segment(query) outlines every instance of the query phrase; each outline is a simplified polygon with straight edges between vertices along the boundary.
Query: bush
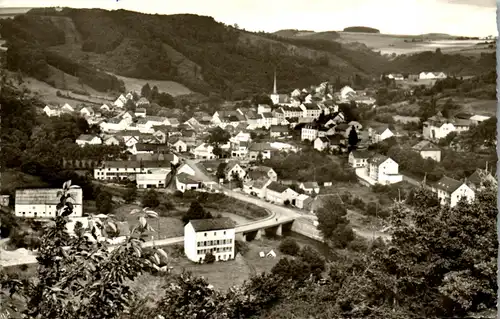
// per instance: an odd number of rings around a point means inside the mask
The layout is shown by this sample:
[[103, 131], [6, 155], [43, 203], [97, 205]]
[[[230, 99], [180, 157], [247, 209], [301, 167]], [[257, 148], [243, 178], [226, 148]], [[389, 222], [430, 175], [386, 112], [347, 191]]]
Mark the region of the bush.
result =
[[137, 190], [135, 186], [132, 188], [127, 188], [126, 192], [124, 193], [123, 198], [124, 199], [126, 203], [131, 203], [134, 201], [135, 201], [137, 194]]
[[238, 240], [236, 240], [235, 243], [235, 255], [239, 252], [242, 256], [246, 254], [249, 250], [249, 248], [248, 243]]
[[159, 197], [158, 193], [153, 189], [150, 189], [143, 195], [142, 204], [145, 207], [154, 208], [158, 206], [160, 204]]
[[183, 198], [183, 194], [184, 196], [183, 192], [177, 190], [177, 191], [174, 192], [173, 195], [174, 196], [178, 198]]
[[290, 205], [290, 201], [288, 199], [284, 201], [284, 205], [286, 206], [289, 206]]
[[214, 255], [210, 252], [209, 252], [205, 255], [204, 262], [208, 264], [214, 263], [216, 259]]
[[300, 250], [300, 248], [296, 241], [292, 238], [284, 238], [286, 239], [282, 240], [279, 246], [279, 249], [282, 253], [287, 254], [293, 256], [297, 256]]
[[354, 239], [354, 240], [349, 243], [348, 242], [347, 248], [350, 250], [357, 252], [365, 252], [368, 250], [369, 246], [368, 242], [365, 239], [358, 236]]

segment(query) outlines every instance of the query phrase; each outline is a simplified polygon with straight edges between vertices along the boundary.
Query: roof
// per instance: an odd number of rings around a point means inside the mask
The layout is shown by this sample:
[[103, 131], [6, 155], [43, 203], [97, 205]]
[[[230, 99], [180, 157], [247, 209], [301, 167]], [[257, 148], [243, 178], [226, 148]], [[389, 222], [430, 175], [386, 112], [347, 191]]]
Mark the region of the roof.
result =
[[317, 182], [303, 182], [304, 188], [308, 189], [319, 188], [319, 186]]
[[166, 160], [162, 161], [156, 161], [152, 160], [140, 161], [128, 160], [130, 161], [105, 161], [103, 164], [103, 168], [138, 168], [142, 167], [147, 168], [169, 168], [172, 166], [171, 165], [170, 161]]
[[262, 114], [261, 112], [262, 118], [273, 118], [273, 114], [270, 112], [263, 112]]
[[431, 142], [426, 140], [422, 140], [424, 141], [421, 141], [412, 147], [412, 149], [419, 151], [440, 151], [440, 149], [435, 145]]
[[491, 117], [487, 116], [479, 115], [475, 115], [471, 117], [470, 116], [470, 120], [475, 121], [484, 121], [489, 119]]
[[[44, 189], [40, 188], [38, 189], [20, 189], [16, 190], [15, 197], [15, 205], [30, 205], [43, 204], [56, 205], [60, 203], [60, 195], [58, 196], [58, 192], [62, 191], [62, 189], [58, 189], [48, 188]], [[74, 196], [75, 204], [82, 204], [82, 196]], [[70, 194], [74, 194], [76, 189], [70, 189]], [[77, 188], [80, 190], [82, 188]]]
[[378, 166], [379, 165], [386, 161], [389, 157], [383, 155], [377, 154], [376, 153], [369, 161], [370, 163]]
[[354, 158], [359, 158], [363, 159], [366, 158], [370, 158], [371, 155], [370, 152], [361, 150], [355, 150], [350, 153], [352, 154]]
[[261, 143], [252, 143], [249, 148], [250, 151], [259, 151], [272, 150], [272, 148], [269, 143], [265, 143], [263, 142]]
[[306, 200], [306, 199], [310, 198], [308, 195], [304, 194], [299, 194], [296, 199], [302, 201]]
[[320, 137], [316, 138], [318, 139], [323, 143], [329, 143], [330, 141], [331, 140], [327, 137], [325, 136], [324, 137]]
[[280, 193], [282, 193], [289, 188], [288, 186], [281, 184], [277, 182], [271, 182], [267, 187], [267, 189]]
[[193, 179], [192, 176], [189, 175], [185, 173], [179, 173], [181, 174], [177, 174], [176, 177], [179, 182], [183, 184], [199, 184], [200, 182]]
[[77, 138], [77, 140], [86, 141], [90, 141], [94, 138], [98, 136], [86, 134], [83, 134], [81, 135]]
[[373, 129], [376, 133], [381, 134], [387, 130], [387, 129], [391, 130], [386, 126], [380, 126], [382, 127], [378, 127]]
[[342, 123], [335, 126], [335, 130], [338, 131], [345, 131], [350, 127], [349, 125], [345, 123]]
[[236, 224], [229, 218], [217, 218], [215, 219], [204, 219], [190, 220], [189, 224], [190, 223], [196, 232], [200, 232], [207, 231], [217, 230], [232, 229], [236, 227]]
[[144, 108], [136, 108], [135, 113], [146, 113], [146, 109]]
[[107, 122], [111, 124], [118, 124], [122, 122], [122, 119], [115, 117], [117, 118], [112, 118], [108, 119], [108, 121]]
[[481, 185], [483, 181], [488, 180], [489, 180], [495, 184], [497, 184], [497, 182], [495, 178], [490, 172], [484, 169], [480, 169], [478, 168], [472, 175], [467, 178], [467, 181], [477, 187]]
[[288, 126], [284, 125], [271, 125], [270, 130], [270, 131], [275, 132], [288, 132], [289, 128]]
[[151, 103], [144, 97], [141, 97], [137, 102], [137, 104], [147, 104]]
[[303, 103], [304, 107], [309, 110], [318, 110], [319, 108], [319, 106], [315, 103]]
[[471, 124], [471, 120], [463, 119], [455, 119], [453, 124], [456, 126], [470, 126]]
[[435, 185], [435, 187], [444, 191], [451, 194], [463, 184], [463, 182], [454, 179], [446, 176], [443, 176]]

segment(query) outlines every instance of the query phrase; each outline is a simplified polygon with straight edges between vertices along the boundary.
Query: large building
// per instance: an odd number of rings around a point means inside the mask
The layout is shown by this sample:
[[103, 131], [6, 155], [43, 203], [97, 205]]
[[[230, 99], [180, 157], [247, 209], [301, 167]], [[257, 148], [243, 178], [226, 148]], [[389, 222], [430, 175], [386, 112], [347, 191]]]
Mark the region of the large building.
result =
[[[57, 194], [63, 190], [61, 189], [22, 189], [16, 190], [15, 199], [15, 214], [17, 217], [36, 218], [56, 218], [57, 205], [60, 203], [60, 198], [61, 194]], [[69, 217], [81, 217], [83, 213], [83, 193], [81, 187], [75, 185], [70, 187], [68, 192], [72, 196], [67, 200], [73, 204], [73, 212]]]
[[217, 261], [234, 259], [235, 255], [235, 224], [230, 218], [219, 218], [215, 219], [209, 219], [191, 220], [184, 228], [184, 250], [187, 257], [194, 262], [203, 262], [207, 253], [210, 252], [214, 255]]
[[160, 168], [171, 169], [171, 162], [167, 160], [163, 161], [139, 161], [107, 161], [102, 164], [99, 168], [94, 168], [94, 178], [98, 180], [124, 180], [131, 177], [135, 176], [138, 174], [150, 174], [152, 170], [156, 170]]
[[438, 196], [441, 205], [447, 204], [451, 207], [456, 206], [461, 199], [464, 198], [469, 202], [473, 202], [475, 198], [475, 192], [463, 181], [459, 181], [449, 177], [443, 176], [435, 185], [434, 189]]

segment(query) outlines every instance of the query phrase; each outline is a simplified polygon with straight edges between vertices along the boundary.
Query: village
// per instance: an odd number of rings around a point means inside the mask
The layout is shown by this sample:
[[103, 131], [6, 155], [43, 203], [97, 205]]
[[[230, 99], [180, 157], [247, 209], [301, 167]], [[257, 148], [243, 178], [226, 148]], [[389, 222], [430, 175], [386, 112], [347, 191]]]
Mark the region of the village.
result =
[[[324, 172], [331, 164], [353, 177], [353, 181], [365, 187], [371, 187], [406, 184], [415, 187], [423, 185], [436, 193], [442, 205], [455, 206], [463, 196], [471, 203], [475, 197], [475, 191], [486, 180], [495, 183], [495, 179], [488, 169], [478, 169], [466, 179], [458, 180], [445, 176], [435, 183], [427, 183], [400, 173], [398, 161], [373, 151], [370, 147], [386, 140], [408, 137], [391, 125], [373, 127], [361, 124], [362, 120], [348, 120], [344, 113], [346, 106], [359, 105], [369, 110], [376, 108], [376, 100], [370, 90], [356, 91], [347, 85], [335, 93], [326, 81], [310, 89], [297, 89], [289, 94], [278, 94], [275, 73], [273, 92], [268, 96], [272, 104], [258, 104], [254, 107], [215, 111], [212, 115], [201, 114], [181, 123], [178, 118], [148, 115], [149, 101], [135, 92], [120, 95], [113, 103], [106, 103], [98, 108], [82, 105], [73, 107], [67, 103], [61, 106], [46, 105], [43, 111], [47, 117], [58, 117], [64, 114], [76, 114], [99, 128], [100, 134], [82, 134], [74, 142], [81, 147], [92, 145], [113, 145], [122, 147], [127, 159], [76, 164], [67, 164], [93, 171], [92, 177], [96, 182], [120, 189], [133, 182], [138, 190], [152, 189], [165, 194], [192, 192], [219, 193], [263, 206], [262, 202], [268, 203], [268, 210], [276, 210], [277, 205], [288, 209], [282, 218], [306, 218], [311, 225], [304, 227], [295, 226], [293, 230], [313, 239], [321, 239], [320, 233], [314, 228], [318, 225], [315, 213], [323, 200], [333, 197], [343, 203], [340, 191]], [[195, 262], [204, 262], [207, 252], [214, 250], [217, 260], [234, 259], [234, 241], [244, 235], [230, 218], [217, 218], [204, 221], [194, 221], [185, 226], [184, 237], [166, 239], [165, 244], [184, 244], [186, 257]], [[441, 161], [441, 149], [437, 143], [452, 132], [460, 133], [490, 118], [475, 114], [469, 117], [448, 119], [439, 113], [425, 120], [421, 132], [411, 135], [412, 144], [411, 151], [437, 163]], [[46, 219], [55, 218], [58, 189], [18, 189], [15, 196], [15, 216], [23, 218]], [[294, 180], [290, 171], [283, 179], [283, 169], [266, 166], [266, 161], [314, 151], [327, 163], [313, 168], [313, 173]], [[101, 225], [107, 215], [88, 216], [84, 213], [82, 189], [75, 185], [71, 190], [74, 194], [74, 208], [68, 228], [73, 235], [76, 222], [81, 222], [87, 227], [96, 222]], [[250, 230], [246, 230], [247, 238], [260, 238], [260, 229], [279, 226], [279, 233], [288, 220], [266, 218]], [[422, 72], [419, 76], [405, 79], [401, 74], [385, 75], [391, 81], [426, 81], [447, 78], [443, 73]], [[116, 244], [127, 237], [122, 236], [109, 241]], [[135, 111], [127, 110], [126, 105], [135, 105]], [[100, 240], [105, 240], [107, 235], [99, 233]], [[208, 231], [215, 231], [212, 236], [206, 237]], [[194, 249], [207, 246], [211, 249]]]

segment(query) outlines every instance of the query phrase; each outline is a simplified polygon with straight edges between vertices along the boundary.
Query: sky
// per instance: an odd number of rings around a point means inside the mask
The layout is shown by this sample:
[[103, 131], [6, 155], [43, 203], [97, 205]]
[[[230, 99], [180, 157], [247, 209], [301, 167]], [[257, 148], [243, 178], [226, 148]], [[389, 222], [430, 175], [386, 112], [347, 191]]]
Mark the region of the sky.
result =
[[444, 33], [463, 36], [480, 36], [497, 35], [496, 12], [496, 0], [332, 0], [183, 0], [179, 1], [159, 0], [0, 0], [0, 7], [49, 7], [56, 6], [82, 8], [122, 9], [150, 13], [166, 14], [189, 13], [210, 16], [221, 22], [232, 25], [236, 24], [241, 28], [251, 31], [260, 31], [273, 32], [282, 29], [293, 29], [319, 31], [341, 30], [350, 26], [366, 26], [379, 29], [381, 33], [414, 35], [428, 33]]

